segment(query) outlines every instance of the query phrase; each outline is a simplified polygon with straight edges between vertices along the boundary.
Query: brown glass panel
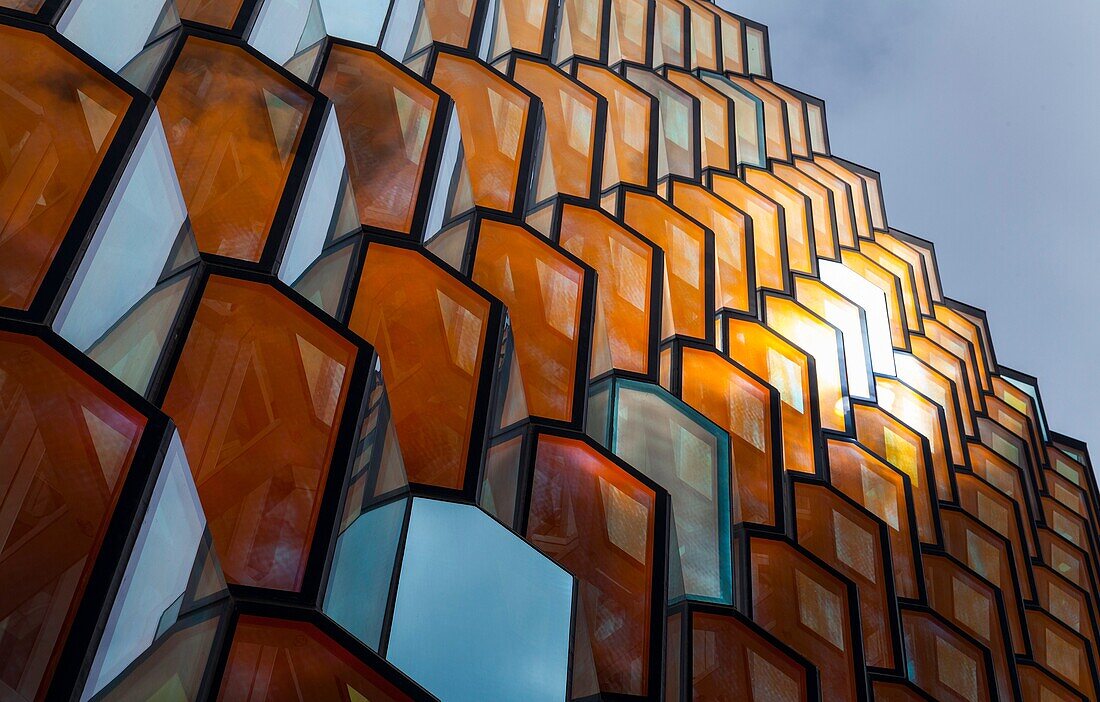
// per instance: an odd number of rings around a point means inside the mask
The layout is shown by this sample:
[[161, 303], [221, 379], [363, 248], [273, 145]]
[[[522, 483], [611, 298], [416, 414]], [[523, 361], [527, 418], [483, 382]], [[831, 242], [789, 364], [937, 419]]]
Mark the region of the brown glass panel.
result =
[[885, 561], [878, 522], [865, 513], [861, 512], [826, 487], [801, 482], [794, 485], [795, 520], [798, 543], [854, 582], [858, 590], [865, 662], [870, 666], [889, 668], [894, 666], [893, 643], [896, 633], [891, 619]]
[[407, 249], [372, 244], [368, 249], [348, 327], [375, 347], [385, 374], [386, 386], [408, 478], [412, 482], [456, 488], [463, 486], [490, 310], [490, 302], [423, 256]]
[[1033, 473], [1037, 476], [1037, 472], [1042, 460], [1038, 448], [1037, 438], [1029, 424], [1027, 416], [998, 398], [985, 396], [985, 410], [989, 419], [1009, 431], [1025, 446]]
[[1073, 688], [1065, 685], [1052, 675], [1033, 664], [1023, 663], [1018, 666], [1018, 671], [1023, 697], [1027, 700], [1038, 700], [1042, 702], [1081, 702], [1080, 694]]
[[909, 679], [934, 698], [946, 702], [984, 702], [992, 699], [992, 685], [988, 677], [983, 650], [955, 632], [929, 613], [902, 610], [905, 652], [909, 662], [908, 671]]
[[754, 262], [757, 286], [778, 290], [787, 290], [787, 271], [784, 258], [784, 209], [764, 194], [737, 178], [715, 174], [712, 178], [712, 189], [715, 194], [741, 211], [751, 220], [754, 249]]
[[923, 558], [924, 571], [930, 605], [942, 616], [990, 649], [998, 694], [997, 699], [1009, 702], [1014, 699], [1011, 681], [1011, 667], [1006, 634], [1001, 623], [1001, 606], [997, 598], [997, 590], [965, 568], [961, 567], [953, 560], [940, 556], [925, 554]]
[[242, 0], [174, 0], [181, 19], [207, 24], [226, 29], [231, 28], [242, 5]]
[[808, 360], [805, 354], [756, 321], [730, 317], [725, 319], [728, 354], [779, 391], [783, 442], [783, 465], [786, 470], [813, 473], [816, 469], [814, 433], [809, 403], [813, 401], [810, 391]]
[[593, 161], [600, 142], [595, 126], [599, 107], [597, 97], [560, 71], [548, 65], [525, 59], [516, 59], [513, 79], [542, 100], [542, 112], [546, 127], [540, 158], [536, 199], [540, 202], [558, 193], [587, 198], [592, 191]]
[[716, 351], [684, 346], [681, 356], [681, 395], [683, 400], [729, 433], [732, 451], [731, 462], [732, 470], [731, 481], [734, 485], [733, 521], [775, 525], [773, 428], [770, 389]]
[[312, 624], [245, 615], [237, 622], [218, 698], [225, 701], [244, 700], [256, 702], [406, 702], [411, 699]]
[[628, 190], [624, 194], [623, 221], [664, 250], [664, 286], [662, 324], [662, 339], [677, 335], [706, 339], [712, 313], [707, 307], [707, 232], [698, 224], [654, 195]]
[[[131, 102], [130, 96], [44, 35], [8, 26], [0, 26], [0, 81], [4, 95], [0, 121], [0, 306], [28, 309]], [[30, 6], [17, 3], [15, 8], [30, 10]]]
[[507, 305], [512, 326], [526, 412], [506, 412], [501, 425], [507, 426], [529, 415], [568, 421], [573, 417], [574, 384], [577, 366], [584, 284], [584, 270], [537, 236], [518, 226], [484, 219], [480, 225], [472, 279]]
[[1030, 584], [1028, 563], [1022, 530], [1022, 525], [1018, 520], [1016, 502], [980, 478], [960, 472], [956, 477], [958, 489], [959, 505], [970, 514], [998, 534], [1006, 538], [1010, 544], [1016, 566], [1016, 578], [1025, 599], [1033, 599], [1033, 594]]
[[751, 582], [753, 619], [765, 629], [816, 665], [819, 673], [822, 699], [835, 700], [857, 700], [859, 684], [855, 676], [856, 665], [863, 667], [862, 659], [856, 660], [853, 650], [853, 636], [858, 635], [851, 630], [848, 590], [842, 582], [784, 541], [753, 538], [750, 543]]
[[801, 702], [809, 699], [809, 694], [806, 668], [736, 617], [706, 612], [692, 612], [692, 643], [690, 667], [693, 700], [712, 702], [743, 702], [747, 700], [773, 700], [787, 702]]
[[1027, 625], [1034, 650], [1033, 657], [1038, 663], [1068, 686], [1081, 692], [1087, 699], [1096, 700], [1096, 692], [1094, 684], [1095, 668], [1085, 640], [1079, 635], [1044, 612], [1036, 610], [1027, 610]]
[[105, 534], [107, 524], [146, 423], [145, 418], [39, 339], [0, 331], [0, 494], [0, 689], [5, 699], [27, 701], [41, 699]]
[[602, 692], [645, 695], [648, 683], [649, 640], [654, 558], [656, 493], [582, 441], [544, 434], [539, 436], [534, 469], [529, 520], [526, 535], [530, 542], [578, 578], [577, 624], [573, 648], [573, 700]]
[[713, 231], [715, 243], [715, 304], [720, 309], [748, 311], [755, 292], [752, 274], [748, 266], [748, 250], [745, 215], [708, 190], [696, 185], [678, 181], [673, 184], [671, 201], [677, 207]]
[[1097, 642], [1100, 641], [1092, 619], [1092, 601], [1088, 593], [1075, 586], [1069, 581], [1061, 576], [1053, 569], [1044, 565], [1033, 565], [1032, 569], [1036, 580], [1036, 598], [1040, 606], [1064, 625], [1088, 639], [1093, 651], [1097, 651]]
[[207, 616], [200, 616], [198, 621], [190, 622], [164, 634], [154, 644], [147, 656], [143, 656], [101, 695], [94, 698], [99, 702], [131, 702], [135, 700], [155, 701], [174, 694], [178, 700], [198, 700], [206, 672], [210, 670], [222, 615], [218, 613]]
[[269, 285], [213, 275], [208, 281], [165, 400], [164, 409], [176, 421], [227, 580], [235, 583], [295, 591], [301, 584], [356, 352], [354, 346]]
[[[435, 63], [432, 82], [454, 100], [463, 142], [463, 155], [472, 204], [510, 212], [513, 208], [517, 188], [521, 178], [520, 167], [526, 139], [530, 99], [502, 77], [474, 60], [441, 52]], [[467, 208], [459, 207], [451, 214], [458, 214]], [[436, 0], [437, 5], [452, 4]]]
[[314, 99], [310, 95], [237, 46], [189, 36], [159, 98], [158, 106], [199, 249], [204, 252], [252, 261], [260, 259]]
[[649, 186], [651, 150], [654, 123], [653, 100], [647, 93], [606, 68], [585, 63], [577, 63], [576, 76], [584, 84], [604, 97], [608, 104], [607, 132], [603, 162], [602, 189], [621, 183]]
[[598, 276], [596, 313], [590, 374], [594, 377], [614, 368], [642, 373], [649, 372], [650, 336], [657, 330], [651, 329], [653, 294], [652, 280], [654, 248], [601, 211], [573, 205], [565, 205], [562, 209], [560, 228], [560, 245], [594, 268]]
[[333, 101], [341, 130], [349, 175], [362, 223], [407, 234], [411, 232], [414, 213], [427, 159], [427, 148], [435, 122], [439, 101], [437, 94], [379, 54], [343, 45], [333, 45], [319, 87]]
[[909, 477], [914, 498], [914, 508], [920, 541], [927, 543], [937, 543], [933, 510], [935, 496], [932, 468], [926, 464], [920, 434], [905, 424], [891, 417], [879, 407], [856, 404], [854, 410], [857, 440], [900, 472]]
[[898, 596], [913, 598], [919, 597], [916, 565], [915, 540], [910, 528], [911, 502], [905, 493], [903, 475], [854, 444], [830, 439], [827, 445], [831, 484], [860, 504], [886, 524], [889, 536], [894, 577], [894, 586]]

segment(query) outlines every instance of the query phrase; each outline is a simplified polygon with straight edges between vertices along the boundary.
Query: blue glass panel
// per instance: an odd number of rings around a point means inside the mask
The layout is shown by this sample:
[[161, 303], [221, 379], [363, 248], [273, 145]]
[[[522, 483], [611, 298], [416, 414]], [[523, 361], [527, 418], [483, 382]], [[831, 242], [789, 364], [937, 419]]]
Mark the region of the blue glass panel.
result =
[[569, 639], [574, 578], [476, 507], [419, 498], [414, 500], [400, 577], [387, 658], [440, 699], [449, 702], [561, 702], [565, 699], [569, 670]]

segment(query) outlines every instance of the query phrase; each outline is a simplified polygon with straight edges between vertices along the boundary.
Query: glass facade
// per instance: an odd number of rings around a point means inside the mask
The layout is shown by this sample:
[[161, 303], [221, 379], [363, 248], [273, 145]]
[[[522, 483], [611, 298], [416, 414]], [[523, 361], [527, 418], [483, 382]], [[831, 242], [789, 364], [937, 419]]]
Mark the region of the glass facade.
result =
[[931, 241], [891, 227], [878, 172], [831, 153], [825, 103], [773, 77], [767, 28], [704, 0], [0, 0], [0, 700], [152, 700], [540, 702], [884, 700], [1094, 701], [1100, 693], [1100, 500], [1087, 446], [1047, 425], [1037, 378], [999, 364], [984, 312], [944, 295]]

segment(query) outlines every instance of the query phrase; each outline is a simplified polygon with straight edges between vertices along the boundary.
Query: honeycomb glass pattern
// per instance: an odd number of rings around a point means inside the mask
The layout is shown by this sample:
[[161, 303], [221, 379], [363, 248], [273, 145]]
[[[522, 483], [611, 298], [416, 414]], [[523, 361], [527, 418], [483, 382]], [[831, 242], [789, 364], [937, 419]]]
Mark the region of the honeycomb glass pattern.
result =
[[892, 227], [879, 172], [832, 152], [825, 102], [773, 76], [768, 27], [707, 0], [0, 0], [0, 701], [579, 702], [1100, 701], [1100, 497], [1087, 445], [1047, 424], [1038, 377], [1001, 364], [985, 313], [943, 290], [932, 240]]

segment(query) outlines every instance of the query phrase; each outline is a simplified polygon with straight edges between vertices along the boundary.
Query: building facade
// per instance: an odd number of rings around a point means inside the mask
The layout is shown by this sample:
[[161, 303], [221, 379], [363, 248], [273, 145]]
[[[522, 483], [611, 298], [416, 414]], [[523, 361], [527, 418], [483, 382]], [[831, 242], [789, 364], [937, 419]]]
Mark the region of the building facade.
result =
[[889, 226], [878, 172], [831, 153], [824, 102], [772, 78], [766, 27], [702, 0], [0, 0], [0, 700], [281, 700], [520, 702], [663, 700], [1032, 700], [1098, 700], [1097, 486], [1085, 445], [1046, 426], [1037, 378], [998, 364], [985, 314], [941, 290], [932, 242]]

